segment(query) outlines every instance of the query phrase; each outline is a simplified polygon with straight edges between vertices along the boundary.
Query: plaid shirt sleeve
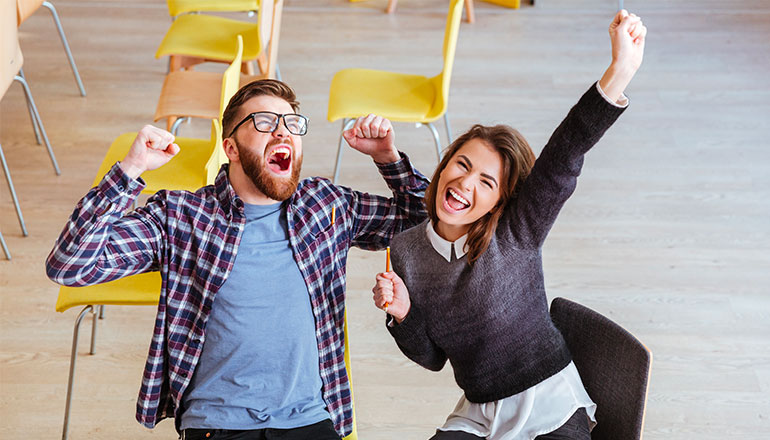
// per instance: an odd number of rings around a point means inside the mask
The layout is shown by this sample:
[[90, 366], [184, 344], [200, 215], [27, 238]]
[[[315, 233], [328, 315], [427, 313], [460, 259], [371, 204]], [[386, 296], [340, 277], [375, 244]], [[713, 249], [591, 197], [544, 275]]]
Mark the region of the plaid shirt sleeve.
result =
[[165, 217], [165, 200], [162, 192], [152, 197], [144, 207], [124, 216], [124, 211], [129, 208], [144, 186], [142, 179], [135, 180], [124, 174], [119, 164], [115, 164], [98, 185], [90, 190], [79, 202], [47, 259], [46, 268], [48, 277], [56, 283], [71, 286], [83, 286], [97, 284], [140, 273], [157, 269], [163, 240]]
[[353, 220], [352, 244], [365, 250], [379, 250], [389, 245], [390, 241], [395, 234], [418, 224], [427, 218], [427, 213], [424, 206], [424, 194], [430, 181], [412, 166], [408, 158], [404, 153], [400, 153], [401, 157], [398, 161], [388, 164], [377, 164], [379, 171], [393, 193], [393, 197], [389, 198], [356, 191], [350, 191], [350, 214]]

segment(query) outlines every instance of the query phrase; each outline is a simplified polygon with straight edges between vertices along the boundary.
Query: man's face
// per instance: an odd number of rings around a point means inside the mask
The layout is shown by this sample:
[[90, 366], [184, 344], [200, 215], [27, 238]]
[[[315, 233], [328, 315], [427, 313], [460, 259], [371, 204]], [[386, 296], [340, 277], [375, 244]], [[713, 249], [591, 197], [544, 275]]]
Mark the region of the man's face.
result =
[[[302, 145], [301, 136], [291, 134], [281, 118], [276, 129], [271, 133], [264, 133], [256, 130], [252, 121], [248, 121], [236, 129], [232, 136], [239, 153], [239, 161], [244, 172], [252, 181], [258, 190], [271, 199], [281, 201], [288, 199], [296, 190], [298, 184], [302, 161]], [[295, 113], [290, 104], [281, 98], [268, 95], [262, 95], [250, 99], [242, 105], [235, 121], [239, 122], [250, 114], [256, 112], [267, 111], [279, 114]]]

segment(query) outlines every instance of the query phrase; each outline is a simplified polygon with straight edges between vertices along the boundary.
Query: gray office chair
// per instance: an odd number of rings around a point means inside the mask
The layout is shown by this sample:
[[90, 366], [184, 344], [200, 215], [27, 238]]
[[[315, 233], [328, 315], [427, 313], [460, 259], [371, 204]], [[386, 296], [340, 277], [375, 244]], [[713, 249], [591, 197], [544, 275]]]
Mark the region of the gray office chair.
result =
[[651, 352], [629, 332], [604, 316], [586, 307], [563, 298], [555, 298], [551, 304], [550, 312], [553, 322], [563, 335], [588, 393], [597, 406], [596, 418], [597, 424], [590, 437], [594, 440], [638, 440], [642, 438], [645, 411], [652, 358]]

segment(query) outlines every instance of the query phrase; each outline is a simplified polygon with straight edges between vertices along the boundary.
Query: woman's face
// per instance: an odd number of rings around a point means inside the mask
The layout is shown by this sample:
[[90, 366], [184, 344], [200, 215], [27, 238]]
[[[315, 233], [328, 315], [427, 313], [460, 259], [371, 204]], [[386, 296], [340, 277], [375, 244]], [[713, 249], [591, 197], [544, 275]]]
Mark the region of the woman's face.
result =
[[436, 210], [439, 221], [436, 230], [445, 240], [454, 241], [466, 233], [472, 224], [495, 207], [500, 198], [500, 186], [502, 178], [503, 164], [500, 154], [482, 140], [475, 138], [465, 143], [452, 157], [444, 170], [440, 173], [436, 199]]

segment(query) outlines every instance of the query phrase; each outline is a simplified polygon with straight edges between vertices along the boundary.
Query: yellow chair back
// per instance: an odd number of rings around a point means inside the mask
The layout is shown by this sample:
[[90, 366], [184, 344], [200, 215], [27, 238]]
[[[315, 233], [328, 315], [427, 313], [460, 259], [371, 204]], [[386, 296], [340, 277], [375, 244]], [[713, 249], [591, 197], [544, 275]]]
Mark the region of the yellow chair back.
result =
[[451, 76], [457, 43], [458, 38], [464, 0], [451, 0], [450, 6], [445, 29], [443, 48], [443, 55], [444, 63], [442, 71], [439, 75], [431, 79], [434, 83], [435, 89], [439, 92], [435, 98], [434, 103], [429, 115], [426, 119], [436, 119], [442, 115], [446, 110], [448, 106], [448, 102]]
[[240, 87], [240, 70], [242, 61], [243, 45], [243, 39], [241, 35], [237, 35], [237, 47], [236, 56], [225, 71], [223, 75], [219, 114], [219, 120], [221, 124], [223, 113], [230, 100]]
[[205, 166], [206, 182], [207, 185], [215, 184], [214, 183], [218, 172], [222, 165], [228, 162], [228, 159], [224, 151], [222, 144], [222, 127], [220, 121], [216, 119], [212, 119], [211, 142], [213, 146], [212, 153]]
[[169, 12], [172, 17], [185, 13], [204, 11], [219, 12], [231, 12], [254, 11], [258, 10], [258, 0], [167, 0], [167, 4]]
[[18, 39], [18, 31], [15, 12], [17, 6], [15, 0], [0, 0], [0, 42], [0, 97], [2, 97], [9, 87], [21, 68], [23, 63], [23, 58]]

